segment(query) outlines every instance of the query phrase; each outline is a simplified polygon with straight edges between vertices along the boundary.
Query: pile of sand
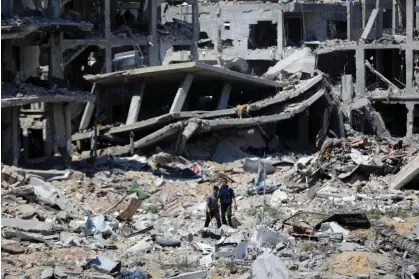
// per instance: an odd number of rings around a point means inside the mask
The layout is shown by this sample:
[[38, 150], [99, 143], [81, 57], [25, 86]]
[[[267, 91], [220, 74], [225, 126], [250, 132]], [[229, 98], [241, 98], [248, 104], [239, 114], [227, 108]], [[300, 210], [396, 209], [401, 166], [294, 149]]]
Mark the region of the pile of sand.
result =
[[337, 273], [343, 275], [349, 276], [353, 276], [358, 274], [362, 274], [371, 273], [376, 268], [381, 265], [389, 263], [389, 258], [383, 255], [369, 252], [345, 252], [331, 258], [329, 265], [332, 270]]

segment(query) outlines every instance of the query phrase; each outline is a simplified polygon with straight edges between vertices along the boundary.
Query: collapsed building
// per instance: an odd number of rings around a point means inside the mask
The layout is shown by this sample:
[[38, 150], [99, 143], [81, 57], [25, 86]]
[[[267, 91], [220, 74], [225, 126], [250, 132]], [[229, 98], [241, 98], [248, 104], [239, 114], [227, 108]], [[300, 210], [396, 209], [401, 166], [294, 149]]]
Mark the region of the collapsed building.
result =
[[[282, 0], [276, 1], [118, 0], [3, 0], [2, 5], [2, 146], [1, 221], [2, 277], [7, 278], [228, 278], [419, 278], [419, 169], [418, 56], [419, 0]], [[229, 225], [212, 222], [203, 229], [204, 218], [215, 214], [207, 212], [208, 194], [214, 193], [214, 186], [226, 185], [234, 190], [233, 220]]]
[[[10, 95], [22, 101], [15, 103], [14, 119], [19, 114], [20, 121], [8, 120], [19, 134], [12, 137], [20, 143], [7, 162], [15, 164], [58, 152], [66, 156], [75, 151], [86, 157], [107, 152], [118, 155], [161, 144], [178, 153], [185, 152], [186, 141], [203, 138], [205, 134], [233, 128], [257, 127], [267, 147], [301, 149], [320, 146], [326, 137], [344, 137], [346, 133], [345, 123], [349, 123], [355, 130], [380, 136], [411, 136], [418, 131], [417, 32], [419, 18], [416, 5], [411, 1], [364, 0], [360, 1], [285, 1], [275, 2], [238, 1], [93, 1], [88, 3], [72, 1], [3, 1], [2, 6], [2, 54], [3, 60], [2, 84], [15, 89]], [[67, 108], [58, 108], [48, 105], [49, 99], [64, 90], [69, 97]], [[26, 85], [37, 86], [47, 93], [27, 105], [29, 96], [21, 93]], [[63, 120], [66, 109], [70, 123], [67, 128], [55, 127], [55, 141], [46, 139], [47, 130]], [[43, 142], [42, 152], [34, 152], [33, 142]], [[43, 127], [43, 133], [31, 132], [33, 127]], [[2, 107], [6, 107], [6, 95], [2, 94]], [[27, 133], [37, 139], [27, 140]], [[18, 150], [25, 145], [22, 155]], [[12, 114], [7, 108], [3, 113]]]

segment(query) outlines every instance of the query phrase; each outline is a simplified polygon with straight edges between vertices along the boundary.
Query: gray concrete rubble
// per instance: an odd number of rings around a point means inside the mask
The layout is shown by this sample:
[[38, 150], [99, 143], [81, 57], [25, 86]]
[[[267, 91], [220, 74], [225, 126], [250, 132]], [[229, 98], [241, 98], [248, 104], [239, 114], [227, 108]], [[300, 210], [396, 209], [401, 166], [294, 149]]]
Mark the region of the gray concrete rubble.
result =
[[[2, 278], [177, 278], [181, 279], [230, 278], [417, 278], [419, 218], [419, 0], [324, 0], [236, 1], [170, 0], [150, 1], [96, 0], [5, 0], [1, 2], [2, 72], [1, 108], [2, 144], [1, 222]], [[214, 203], [208, 213], [207, 203], [215, 187], [226, 184], [234, 191], [235, 201], [230, 207]], [[225, 211], [231, 226], [220, 223], [219, 216]]]

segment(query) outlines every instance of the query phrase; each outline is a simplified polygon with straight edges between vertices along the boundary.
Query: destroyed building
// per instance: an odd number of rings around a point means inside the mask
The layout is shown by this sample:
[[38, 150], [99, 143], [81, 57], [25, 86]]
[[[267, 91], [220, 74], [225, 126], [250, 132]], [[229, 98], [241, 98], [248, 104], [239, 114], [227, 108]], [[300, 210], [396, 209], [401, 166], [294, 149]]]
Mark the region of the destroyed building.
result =
[[[189, 44], [194, 50], [194, 34], [198, 34], [198, 28], [185, 29], [179, 25], [161, 26], [159, 16], [160, 10], [159, 1], [147, 1], [125, 2], [105, 0], [101, 1], [61, 1], [57, 0], [35, 1], [8, 0], [2, 2], [2, 109], [3, 162], [9, 164], [27, 163], [34, 159], [41, 159], [59, 153], [65, 157], [72, 154], [70, 136], [85, 124], [82, 120], [83, 108], [80, 103], [93, 103], [96, 96], [90, 93], [92, 85], [84, 81], [83, 76], [87, 74], [99, 74], [124, 69], [128, 67], [145, 67], [161, 64], [159, 56], [159, 45], [166, 44], [172, 46]], [[5, 148], [14, 142], [13, 148]], [[197, 8], [196, 0], [191, 5]], [[158, 32], [159, 25], [163, 30]]]
[[[331, 130], [333, 137], [345, 136], [343, 123], [349, 123], [357, 131], [384, 136], [411, 136], [418, 131], [417, 80], [417, 25], [419, 18], [415, 4], [411, 1], [370, 0], [356, 1], [283, 1], [275, 2], [239, 1], [138, 1], [134, 2], [103, 0], [86, 3], [77, 1], [9, 1], [2, 2], [2, 52], [3, 62], [2, 82], [21, 89], [27, 83], [45, 88], [53, 95], [55, 89], [84, 92], [86, 105], [72, 103], [70, 111], [73, 150], [90, 155], [110, 145], [141, 147], [138, 141], [146, 141], [149, 147], [158, 141], [147, 141], [147, 136], [153, 137], [176, 123], [184, 128], [192, 118], [200, 121], [200, 128], [194, 128], [199, 135], [216, 130], [207, 126], [231, 128], [277, 123], [276, 127], [263, 137], [270, 142], [277, 136], [286, 137], [300, 146], [318, 146]], [[22, 160], [50, 155], [57, 150], [36, 132], [27, 131], [32, 124], [22, 124], [22, 133], [37, 137], [35, 141], [46, 142], [42, 152], [33, 152], [26, 148]], [[32, 104], [36, 121], [33, 127], [47, 127], [48, 104]], [[277, 116], [298, 103], [305, 108], [291, 112], [284, 118]], [[324, 95], [326, 101], [320, 103], [308, 100], [314, 94]], [[71, 145], [61, 140], [60, 147], [71, 153]], [[289, 127], [299, 127], [286, 135], [277, 131], [290, 130]], [[29, 113], [25, 107], [21, 119], [28, 118]], [[24, 137], [19, 142], [35, 142]], [[218, 126], [217, 121], [230, 123]], [[172, 150], [183, 151], [177, 145]], [[97, 97], [96, 104], [90, 100]], [[193, 133], [186, 138], [194, 138]]]

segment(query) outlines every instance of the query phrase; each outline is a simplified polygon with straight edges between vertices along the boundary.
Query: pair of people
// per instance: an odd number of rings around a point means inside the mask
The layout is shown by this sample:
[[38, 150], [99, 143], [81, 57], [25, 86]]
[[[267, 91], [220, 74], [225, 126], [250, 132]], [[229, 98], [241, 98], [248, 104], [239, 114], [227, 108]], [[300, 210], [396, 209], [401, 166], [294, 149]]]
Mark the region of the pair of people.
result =
[[[205, 227], [208, 227], [212, 219], [212, 218], [216, 218], [218, 228], [222, 227], [221, 226], [221, 222], [226, 225], [233, 227], [232, 220], [232, 207], [234, 202], [235, 211], [237, 208], [237, 204], [235, 195], [233, 190], [224, 182], [220, 189], [218, 186], [214, 186], [213, 193], [207, 196], [206, 201], [206, 216]], [[220, 210], [221, 212], [221, 221], [220, 218]]]

